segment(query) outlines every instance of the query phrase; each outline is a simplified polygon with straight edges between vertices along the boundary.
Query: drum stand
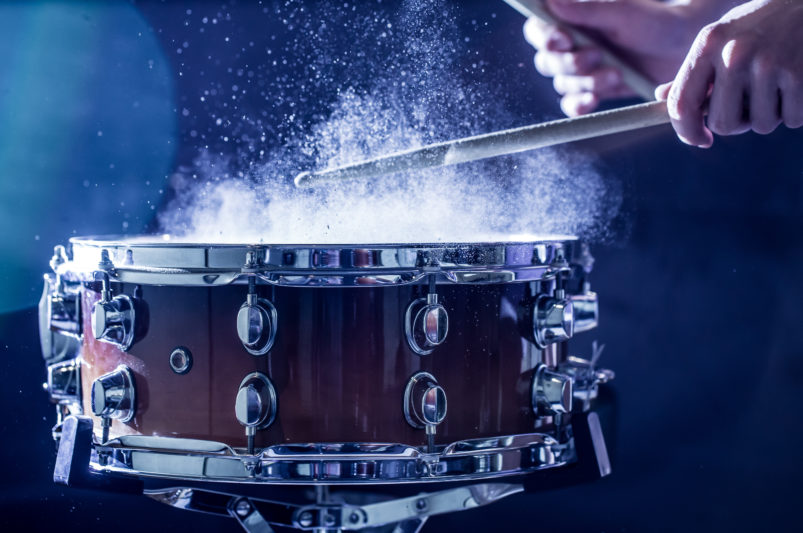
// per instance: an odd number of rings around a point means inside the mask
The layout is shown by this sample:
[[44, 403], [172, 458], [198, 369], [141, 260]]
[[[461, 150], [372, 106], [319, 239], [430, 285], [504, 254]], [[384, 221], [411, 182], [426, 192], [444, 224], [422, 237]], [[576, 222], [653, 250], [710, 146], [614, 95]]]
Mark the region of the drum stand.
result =
[[[99, 458], [93, 442], [91, 418], [69, 415], [62, 423], [54, 479], [58, 483], [74, 487], [118, 492], [143, 494], [177, 508], [233, 517], [248, 533], [267, 533], [294, 530], [314, 531], [319, 533], [357, 530], [375, 533], [418, 533], [430, 516], [465, 510], [489, 504], [522, 492], [534, 492], [592, 481], [606, 476], [611, 470], [598, 416], [593, 412], [573, 414], [571, 421], [575, 459], [570, 465], [504, 478], [510, 482], [483, 482], [468, 484], [445, 483], [449, 488], [395, 498], [372, 494], [370, 485], [336, 487], [350, 492], [346, 494], [330, 492], [333, 486], [321, 484], [312, 485], [314, 503], [279, 501], [284, 490], [281, 486], [254, 487], [250, 491], [236, 485], [222, 484], [215, 486], [221, 490], [209, 490], [209, 484], [196, 486], [192, 483], [176, 489], [175, 481], [161, 487], [158, 480], [140, 478], [115, 472], [99, 471], [89, 466]], [[265, 497], [272, 487], [276, 492]]]

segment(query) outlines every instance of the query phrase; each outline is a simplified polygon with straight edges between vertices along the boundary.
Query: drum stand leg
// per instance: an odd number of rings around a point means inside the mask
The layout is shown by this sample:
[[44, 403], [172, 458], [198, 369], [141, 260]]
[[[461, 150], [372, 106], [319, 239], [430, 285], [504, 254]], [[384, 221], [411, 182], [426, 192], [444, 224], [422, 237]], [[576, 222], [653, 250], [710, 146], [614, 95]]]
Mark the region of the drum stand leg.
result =
[[228, 509], [229, 514], [236, 519], [246, 532], [251, 533], [274, 533], [274, 531], [265, 519], [252, 503], [246, 498], [234, 499]]

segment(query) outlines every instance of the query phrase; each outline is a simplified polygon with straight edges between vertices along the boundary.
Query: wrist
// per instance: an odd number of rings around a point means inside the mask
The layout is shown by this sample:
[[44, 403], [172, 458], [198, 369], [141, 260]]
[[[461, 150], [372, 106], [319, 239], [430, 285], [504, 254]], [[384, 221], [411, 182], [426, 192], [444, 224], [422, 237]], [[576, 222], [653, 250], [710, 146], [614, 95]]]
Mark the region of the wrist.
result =
[[744, 1], [734, 0], [671, 0], [664, 3], [664, 7], [672, 16], [674, 26], [666, 41], [667, 48], [674, 50], [684, 56], [700, 31], [703, 27], [716, 21], [735, 6], [744, 3]]
[[670, 0], [667, 5], [672, 7], [677, 10], [680, 16], [684, 18], [690, 26], [695, 26], [697, 30], [708, 24], [712, 23], [718, 20], [726, 13], [735, 7], [744, 4], [748, 0]]

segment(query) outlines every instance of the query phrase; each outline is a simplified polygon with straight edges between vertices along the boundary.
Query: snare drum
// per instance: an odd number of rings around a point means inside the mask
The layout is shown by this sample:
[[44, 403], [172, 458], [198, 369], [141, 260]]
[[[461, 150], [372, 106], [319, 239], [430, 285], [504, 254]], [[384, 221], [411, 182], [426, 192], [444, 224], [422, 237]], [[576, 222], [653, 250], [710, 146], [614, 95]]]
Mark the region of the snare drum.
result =
[[[209, 494], [227, 494], [219, 509], [245, 523], [249, 519], [299, 528], [360, 529], [390, 523], [424, 519], [431, 514], [464, 508], [452, 490], [468, 490], [477, 506], [515, 492], [523, 480], [541, 471], [579, 462], [578, 434], [589, 435], [595, 466], [602, 476], [609, 470], [597, 421], [587, 413], [600, 385], [613, 374], [569, 353], [568, 339], [597, 325], [597, 298], [587, 282], [592, 262], [585, 246], [573, 237], [553, 237], [528, 241], [448, 244], [294, 245], [230, 245], [175, 242], [166, 237], [73, 238], [69, 251], [57, 246], [40, 307], [43, 354], [48, 364], [48, 391], [59, 409], [54, 435], [61, 440], [56, 477], [69, 484], [81, 468], [116, 479], [147, 480], [150, 495], [185, 508], [210, 508]], [[342, 503], [337, 513], [319, 501], [273, 517], [253, 490], [258, 487], [319, 486], [365, 490], [386, 486], [450, 487], [448, 498], [411, 506], [399, 500], [360, 506]], [[87, 439], [87, 457], [76, 459], [76, 439]], [[369, 508], [392, 503], [396, 514]], [[519, 480], [499, 490], [497, 480]], [[248, 498], [230, 487], [248, 487]]]

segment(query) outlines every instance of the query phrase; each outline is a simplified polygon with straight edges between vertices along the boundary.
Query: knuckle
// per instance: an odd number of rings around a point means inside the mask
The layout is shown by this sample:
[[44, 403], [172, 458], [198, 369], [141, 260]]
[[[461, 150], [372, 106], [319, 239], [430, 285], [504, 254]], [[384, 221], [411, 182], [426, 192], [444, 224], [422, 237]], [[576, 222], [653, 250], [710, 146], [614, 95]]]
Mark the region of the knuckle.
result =
[[685, 94], [682, 90], [676, 90], [673, 88], [668, 95], [667, 105], [671, 115], [679, 119], [688, 115], [693, 111], [692, 106]]
[[779, 86], [787, 92], [799, 95], [803, 94], [803, 73], [801, 70], [789, 67], [788, 65], [778, 67], [778, 78]]
[[720, 60], [716, 61], [718, 72], [731, 75], [746, 72], [750, 69], [754, 68], [756, 55], [754, 47], [749, 43], [742, 39], [732, 39], [727, 41], [721, 49]]
[[567, 80], [565, 76], [561, 75], [556, 75], [553, 80], [553, 86], [555, 91], [560, 94], [564, 95], [568, 92], [567, 85]]
[[548, 67], [548, 61], [543, 52], [538, 52], [534, 57], [534, 64], [537, 72], [544, 76], [548, 77], [552, 75], [550, 70]]
[[695, 44], [703, 50], [707, 50], [711, 48], [715, 48], [724, 45], [727, 39], [727, 27], [720, 23], [713, 23], [703, 27], [698, 36]]
[[760, 52], [753, 57], [751, 66], [751, 70], [754, 77], [758, 79], [764, 79], [769, 77], [775, 72], [777, 63], [774, 57], [766, 53]]
[[544, 41], [548, 32], [548, 28], [537, 19], [535, 17], [531, 17], [524, 23], [523, 31], [525, 38], [532, 46], [537, 46]]

